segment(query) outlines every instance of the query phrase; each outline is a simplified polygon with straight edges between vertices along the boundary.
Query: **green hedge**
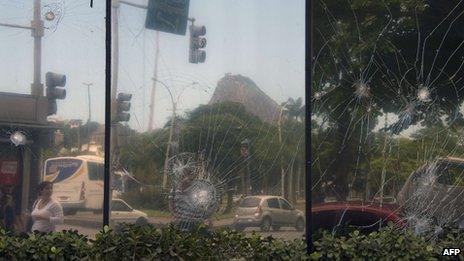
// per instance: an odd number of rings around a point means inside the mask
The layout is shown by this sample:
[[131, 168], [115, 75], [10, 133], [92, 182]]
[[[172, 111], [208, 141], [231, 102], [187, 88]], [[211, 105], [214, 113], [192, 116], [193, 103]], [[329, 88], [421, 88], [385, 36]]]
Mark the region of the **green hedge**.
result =
[[150, 225], [142, 226], [130, 225], [118, 226], [117, 232], [106, 228], [97, 235], [95, 240], [89, 240], [76, 232], [70, 231], [57, 232], [49, 234], [26, 234], [18, 236], [11, 235], [0, 231], [0, 260], [234, 260], [308, 260], [305, 250], [306, 245], [303, 240], [285, 241], [272, 238], [263, 238], [256, 234], [248, 237], [241, 233], [228, 230], [209, 232], [204, 227], [200, 227], [190, 232], [181, 231], [173, 227], [168, 227], [157, 229]]
[[[439, 236], [424, 238], [417, 236], [410, 230], [402, 230], [389, 226], [378, 231], [367, 234], [363, 234], [358, 231], [354, 231], [348, 234], [334, 237], [329, 233], [324, 231], [314, 243], [314, 251], [309, 258], [312, 260], [439, 260], [443, 259], [442, 254], [444, 248], [459, 248], [464, 250], [464, 232], [457, 229], [446, 229]], [[460, 255], [455, 259], [464, 260], [464, 256]]]
[[[118, 226], [117, 232], [106, 228], [97, 235], [95, 240], [90, 240], [74, 231], [65, 231], [46, 234], [37, 233], [33, 234], [12, 235], [4, 231], [0, 231], [0, 260], [309, 260], [439, 260], [444, 247], [464, 249], [464, 233], [455, 229], [447, 229], [439, 237], [427, 240], [415, 236], [412, 232], [400, 230], [390, 227], [368, 234], [363, 234], [358, 231], [352, 231], [345, 235], [333, 236], [327, 232], [323, 232], [318, 235], [314, 243], [315, 252], [308, 257], [305, 252], [306, 245], [303, 239], [288, 241], [276, 239], [269, 237], [265, 238], [255, 234], [246, 238], [243, 233], [226, 230], [210, 232], [203, 227], [199, 227], [192, 232], [185, 232], [172, 227], [157, 229], [150, 225], [143, 226], [129, 225]], [[457, 259], [464, 260], [462, 255]]]

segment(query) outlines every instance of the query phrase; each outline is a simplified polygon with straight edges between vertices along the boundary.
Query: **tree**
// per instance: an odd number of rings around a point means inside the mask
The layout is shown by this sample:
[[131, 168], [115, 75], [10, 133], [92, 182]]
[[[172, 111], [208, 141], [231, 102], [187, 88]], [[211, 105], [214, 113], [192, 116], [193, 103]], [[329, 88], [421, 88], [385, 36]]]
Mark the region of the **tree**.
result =
[[[348, 184], [349, 176], [359, 161], [359, 148], [364, 150], [368, 149], [366, 145], [378, 117], [384, 113], [390, 112], [399, 115], [399, 121], [392, 124], [388, 130], [394, 133], [398, 133], [416, 123], [430, 125], [441, 121], [447, 116], [447, 124], [463, 117], [458, 110], [464, 96], [463, 89], [456, 88], [456, 81], [460, 81], [459, 72], [462, 72], [462, 61], [457, 58], [462, 56], [461, 42], [463, 38], [459, 30], [447, 30], [458, 27], [453, 22], [453, 18], [458, 18], [459, 11], [452, 13], [451, 19], [444, 19], [451, 10], [438, 1], [408, 0], [370, 1], [363, 0], [344, 1], [318, 1], [315, 5], [315, 28], [313, 82], [312, 94], [314, 115], [331, 125], [332, 131], [329, 135], [334, 135], [336, 150], [334, 162], [325, 168], [334, 174], [335, 191], [339, 200], [345, 199], [348, 194]], [[455, 5], [448, 6], [458, 6], [458, 1], [454, 1]]]
[[305, 108], [301, 97], [296, 98], [298, 99], [290, 98], [286, 102], [281, 105], [284, 107], [286, 114], [288, 117], [297, 121], [300, 119], [302, 119], [305, 113]]

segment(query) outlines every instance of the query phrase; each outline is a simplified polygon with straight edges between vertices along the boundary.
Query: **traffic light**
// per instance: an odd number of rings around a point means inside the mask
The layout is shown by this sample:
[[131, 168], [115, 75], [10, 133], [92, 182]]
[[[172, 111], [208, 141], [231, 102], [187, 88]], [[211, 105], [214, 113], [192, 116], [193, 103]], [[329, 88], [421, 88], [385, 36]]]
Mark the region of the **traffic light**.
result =
[[116, 108], [116, 114], [115, 121], [118, 122], [123, 122], [121, 121], [128, 122], [130, 119], [130, 115], [128, 112], [130, 109], [131, 105], [130, 101], [132, 97], [132, 94], [122, 93], [118, 93]]
[[51, 72], [47, 72], [46, 75], [46, 84], [47, 88], [46, 91], [46, 95], [48, 99], [48, 108], [47, 115], [53, 115], [57, 113], [57, 106], [56, 99], [65, 99], [66, 95], [66, 91], [64, 88], [60, 88], [60, 87], [64, 87], [66, 83], [66, 76], [64, 75]]
[[203, 50], [200, 49], [205, 47], [207, 42], [206, 38], [204, 38], [199, 36], [204, 36], [206, 33], [206, 27], [204, 26], [197, 26], [192, 24], [189, 28], [190, 34], [189, 62], [192, 63], [201, 63], [205, 62], [206, 56], [206, 52]]

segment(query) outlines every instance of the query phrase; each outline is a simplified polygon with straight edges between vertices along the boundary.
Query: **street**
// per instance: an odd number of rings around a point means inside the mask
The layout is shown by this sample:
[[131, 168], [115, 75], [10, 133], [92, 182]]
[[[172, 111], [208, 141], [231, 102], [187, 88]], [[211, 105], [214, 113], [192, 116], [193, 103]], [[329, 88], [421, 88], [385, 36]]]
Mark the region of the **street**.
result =
[[[251, 236], [254, 231], [264, 237], [272, 236], [276, 238], [287, 240], [291, 240], [303, 237], [304, 232], [297, 232], [294, 228], [288, 227], [283, 227], [278, 231], [262, 232], [257, 228], [248, 228], [244, 231], [247, 236]], [[94, 226], [82, 225], [61, 224], [56, 227], [57, 231], [66, 230], [78, 230], [80, 234], [86, 235], [93, 240], [100, 229]]]

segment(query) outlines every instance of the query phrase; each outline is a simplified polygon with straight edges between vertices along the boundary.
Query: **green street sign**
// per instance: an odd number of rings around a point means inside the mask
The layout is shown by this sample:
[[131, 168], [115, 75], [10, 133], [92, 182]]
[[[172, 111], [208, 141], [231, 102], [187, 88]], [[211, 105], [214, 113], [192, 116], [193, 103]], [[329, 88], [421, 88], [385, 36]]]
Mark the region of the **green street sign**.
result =
[[188, 15], [189, 7], [189, 0], [149, 0], [145, 26], [147, 29], [151, 29], [159, 31], [181, 35], [185, 35], [186, 33]]

